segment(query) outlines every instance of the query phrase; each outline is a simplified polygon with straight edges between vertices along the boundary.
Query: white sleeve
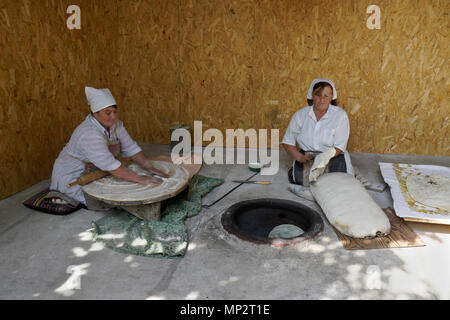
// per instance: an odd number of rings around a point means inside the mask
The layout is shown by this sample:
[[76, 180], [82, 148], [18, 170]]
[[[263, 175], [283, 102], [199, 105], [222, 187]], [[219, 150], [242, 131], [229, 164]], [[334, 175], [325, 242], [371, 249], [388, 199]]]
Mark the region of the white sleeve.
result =
[[346, 112], [344, 111], [343, 115], [340, 118], [335, 132], [335, 136], [334, 147], [335, 147], [343, 151], [347, 151], [346, 150], [347, 143], [349, 138], [350, 130], [349, 120]]
[[294, 115], [291, 119], [289, 124], [282, 141], [282, 144], [292, 145], [295, 146], [297, 142], [297, 138], [300, 133], [301, 127], [298, 112], [294, 114]]
[[143, 150], [138, 146], [138, 145], [131, 137], [128, 133], [123, 124], [121, 124], [118, 129], [118, 137], [120, 141], [122, 156], [125, 157], [131, 157]]
[[98, 168], [104, 171], [111, 171], [116, 169], [121, 166], [121, 162], [115, 159], [113, 155], [108, 148], [107, 143], [104, 137], [91, 131], [86, 131], [80, 138], [80, 144], [83, 152], [86, 158]]

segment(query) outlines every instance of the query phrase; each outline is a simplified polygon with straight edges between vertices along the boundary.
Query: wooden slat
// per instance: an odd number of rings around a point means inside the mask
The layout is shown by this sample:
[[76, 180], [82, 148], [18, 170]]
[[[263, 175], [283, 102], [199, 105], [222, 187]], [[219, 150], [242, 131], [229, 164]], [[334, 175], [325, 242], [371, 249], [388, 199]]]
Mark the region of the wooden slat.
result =
[[413, 222], [426, 223], [439, 224], [446, 225], [450, 225], [450, 221], [448, 220], [442, 220], [430, 219], [414, 218], [406, 217], [402, 220]]

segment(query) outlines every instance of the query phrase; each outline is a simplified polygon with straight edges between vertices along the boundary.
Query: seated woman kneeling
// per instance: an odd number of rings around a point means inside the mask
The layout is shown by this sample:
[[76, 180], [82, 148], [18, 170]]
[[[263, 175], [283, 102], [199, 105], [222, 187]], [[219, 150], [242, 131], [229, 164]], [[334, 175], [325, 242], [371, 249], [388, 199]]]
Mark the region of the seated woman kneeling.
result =
[[[295, 113], [290, 122], [282, 141], [283, 146], [287, 153], [294, 159], [293, 166], [288, 173], [289, 183], [298, 185], [309, 186], [309, 177], [304, 177], [304, 165], [316, 156], [320, 155], [328, 163], [327, 172], [345, 172], [353, 174], [350, 158], [346, 149], [350, 131], [349, 120], [346, 112], [336, 105], [337, 92], [333, 83], [331, 80], [318, 78], [312, 81], [307, 96], [308, 105]], [[300, 149], [298, 150], [296, 146], [298, 144]]]
[[68, 186], [73, 182], [88, 168], [97, 168], [104, 171], [109, 171], [113, 176], [141, 184], [160, 184], [163, 179], [142, 175], [138, 175], [127, 168], [117, 159], [121, 156], [129, 157], [147, 171], [166, 178], [167, 175], [154, 168], [151, 162], [144, 154], [142, 150], [130, 136], [121, 121], [117, 118], [118, 110], [116, 103], [109, 89], [97, 89], [90, 87], [86, 87], [85, 92], [91, 112], [81, 124], [74, 131], [69, 141], [62, 150], [54, 163], [50, 188], [86, 205], [85, 195], [79, 185]]

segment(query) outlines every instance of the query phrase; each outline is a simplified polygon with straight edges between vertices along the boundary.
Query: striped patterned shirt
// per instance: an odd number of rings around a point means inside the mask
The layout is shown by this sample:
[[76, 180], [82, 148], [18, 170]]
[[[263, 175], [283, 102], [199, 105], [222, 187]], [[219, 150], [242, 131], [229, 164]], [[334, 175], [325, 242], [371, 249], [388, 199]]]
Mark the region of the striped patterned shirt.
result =
[[131, 157], [142, 150], [130, 136], [124, 126], [122, 121], [116, 119], [116, 123], [110, 128], [109, 133], [90, 113], [86, 118], [74, 131], [69, 141], [65, 146], [55, 161], [52, 174], [50, 189], [64, 193], [78, 201], [85, 203], [85, 199], [82, 191], [79, 185], [68, 187], [68, 185], [76, 180], [83, 172], [85, 168], [85, 163], [90, 162], [103, 171], [111, 171], [120, 167], [121, 162], [115, 158], [108, 148], [108, 144], [119, 141], [121, 149], [121, 153], [123, 157]]

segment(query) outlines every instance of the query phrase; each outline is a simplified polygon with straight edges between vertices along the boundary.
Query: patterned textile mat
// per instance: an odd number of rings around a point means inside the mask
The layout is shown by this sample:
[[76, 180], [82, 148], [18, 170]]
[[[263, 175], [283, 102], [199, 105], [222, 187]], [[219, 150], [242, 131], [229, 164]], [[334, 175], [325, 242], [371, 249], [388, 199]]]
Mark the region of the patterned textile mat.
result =
[[[23, 205], [31, 209], [42, 212], [50, 214], [59, 215], [66, 215], [74, 212], [82, 208], [86, 208], [83, 204], [78, 201], [69, 198], [65, 195], [57, 191], [52, 191], [48, 188], [44, 189], [23, 202]], [[52, 197], [56, 197], [67, 201], [64, 203], [56, 203], [52, 202]]]

